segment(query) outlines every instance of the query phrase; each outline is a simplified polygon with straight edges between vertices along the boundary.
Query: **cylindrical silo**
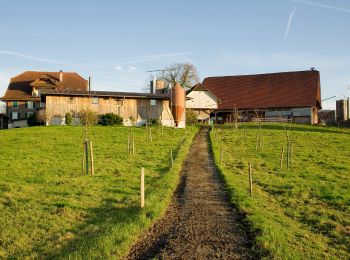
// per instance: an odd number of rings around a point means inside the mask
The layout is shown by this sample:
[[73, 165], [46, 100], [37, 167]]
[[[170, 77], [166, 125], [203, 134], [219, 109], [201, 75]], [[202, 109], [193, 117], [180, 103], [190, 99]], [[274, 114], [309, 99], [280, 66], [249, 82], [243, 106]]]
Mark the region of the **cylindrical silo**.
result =
[[175, 123], [176, 127], [178, 126], [181, 119], [185, 110], [185, 92], [184, 88], [181, 87], [180, 84], [176, 83], [171, 92], [171, 108]]

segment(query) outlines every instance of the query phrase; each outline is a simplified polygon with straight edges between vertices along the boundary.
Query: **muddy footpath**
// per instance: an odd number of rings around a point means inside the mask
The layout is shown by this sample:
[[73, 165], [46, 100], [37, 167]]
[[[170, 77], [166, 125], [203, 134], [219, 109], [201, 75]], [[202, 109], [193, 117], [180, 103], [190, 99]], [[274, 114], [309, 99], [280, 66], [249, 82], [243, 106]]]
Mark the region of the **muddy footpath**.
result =
[[203, 127], [197, 135], [191, 147], [187, 158], [184, 163], [180, 182], [174, 195], [172, 202], [163, 218], [156, 222], [140, 239], [132, 248], [126, 259], [256, 259], [251, 250], [253, 242], [249, 232], [243, 223], [242, 216], [229, 202], [228, 198], [224, 191], [224, 186], [221, 181], [213, 161], [213, 156], [209, 146], [209, 134], [210, 128]]

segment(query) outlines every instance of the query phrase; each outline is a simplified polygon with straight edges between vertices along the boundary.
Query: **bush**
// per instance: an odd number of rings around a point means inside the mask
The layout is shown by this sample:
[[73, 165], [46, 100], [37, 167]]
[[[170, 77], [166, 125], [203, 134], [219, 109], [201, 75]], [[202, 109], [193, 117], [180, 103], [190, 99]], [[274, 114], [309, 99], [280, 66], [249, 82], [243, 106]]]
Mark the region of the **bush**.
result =
[[123, 118], [121, 116], [111, 113], [106, 113], [108, 114], [101, 115], [99, 120], [99, 124], [106, 126], [118, 125], [122, 125], [123, 123]]
[[149, 119], [148, 121], [148, 125], [151, 126], [159, 126], [160, 125], [160, 121], [157, 119]]
[[193, 124], [197, 123], [197, 116], [195, 112], [191, 109], [186, 109], [186, 124]]
[[98, 123], [98, 117], [96, 113], [92, 111], [87, 109], [88, 110], [84, 110], [78, 113], [78, 117], [80, 120], [81, 124], [86, 126], [90, 126], [94, 125]]
[[69, 111], [67, 114], [66, 112], [65, 119], [66, 125], [72, 125], [73, 118], [71, 113]]
[[27, 118], [27, 122], [28, 126], [37, 126], [44, 125], [45, 121], [42, 120], [42, 115], [39, 110], [38, 112], [34, 113], [30, 116]]

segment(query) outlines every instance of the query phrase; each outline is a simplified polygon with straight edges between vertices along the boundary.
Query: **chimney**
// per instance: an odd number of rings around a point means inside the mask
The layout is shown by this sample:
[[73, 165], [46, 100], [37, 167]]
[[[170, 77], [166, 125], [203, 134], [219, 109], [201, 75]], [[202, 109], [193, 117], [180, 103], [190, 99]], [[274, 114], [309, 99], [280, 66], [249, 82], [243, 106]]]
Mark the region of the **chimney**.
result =
[[59, 72], [59, 81], [62, 82], [63, 80], [63, 73], [61, 69]]

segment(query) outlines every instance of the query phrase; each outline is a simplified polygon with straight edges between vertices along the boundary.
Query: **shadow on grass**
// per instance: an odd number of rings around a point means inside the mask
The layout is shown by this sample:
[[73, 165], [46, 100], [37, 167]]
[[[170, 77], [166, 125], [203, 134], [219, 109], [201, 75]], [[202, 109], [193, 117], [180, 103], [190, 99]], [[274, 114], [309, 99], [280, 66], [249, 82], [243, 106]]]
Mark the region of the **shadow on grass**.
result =
[[[131, 204], [135, 204], [127, 207], [118, 207], [122, 201], [115, 199], [109, 199], [104, 200], [102, 205], [103, 206], [89, 209], [87, 213], [88, 217], [87, 221], [79, 225], [75, 226], [71, 232], [73, 238], [66, 243], [60, 248], [54, 249], [44, 257], [57, 259], [66, 258], [70, 258], [72, 253], [80, 252], [79, 258], [80, 257], [84, 258], [84, 254], [88, 249], [93, 248], [103, 250], [100, 246], [95, 246], [101, 244], [100, 238], [113, 234], [113, 229], [117, 226], [123, 226], [131, 224], [135, 224], [135, 219], [140, 219], [138, 222], [141, 226], [141, 218], [143, 214], [142, 209], [135, 203], [129, 203]], [[118, 242], [118, 237], [110, 236], [113, 241], [113, 246], [117, 246]], [[101, 256], [103, 252], [96, 253]], [[113, 253], [113, 248], [110, 252], [106, 254]]]
[[[208, 126], [203, 127], [208, 129], [207, 137], [208, 141], [209, 159], [212, 163], [215, 171], [217, 173], [222, 186], [225, 191], [225, 196], [232, 206], [232, 207], [236, 209], [239, 215], [239, 220], [244, 231], [248, 238], [250, 242], [251, 252], [255, 259], [269, 258], [271, 257], [270, 253], [265, 250], [259, 247], [257, 243], [255, 238], [260, 231], [258, 230], [254, 230], [251, 223], [248, 220], [245, 212], [241, 211], [239, 206], [233, 202], [238, 200], [234, 198], [236, 196], [236, 192], [234, 188], [228, 187], [226, 181], [225, 176], [221, 170], [218, 166], [215, 161], [214, 150], [212, 141], [210, 137], [210, 132], [212, 128]], [[232, 129], [232, 126], [227, 127]]]

